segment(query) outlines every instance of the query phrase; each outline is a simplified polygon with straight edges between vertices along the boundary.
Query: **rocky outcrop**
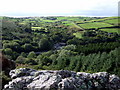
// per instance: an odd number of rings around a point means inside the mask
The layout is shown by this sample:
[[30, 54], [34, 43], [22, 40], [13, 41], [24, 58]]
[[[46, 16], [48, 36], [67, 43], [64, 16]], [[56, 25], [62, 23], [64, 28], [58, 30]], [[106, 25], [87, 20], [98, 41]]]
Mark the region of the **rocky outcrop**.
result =
[[120, 89], [120, 78], [118, 76], [114, 75], [110, 75], [109, 73], [105, 72], [101, 72], [90, 74], [91, 73], [80, 72], [76, 72], [64, 70], [57, 71], [47, 70], [43, 70], [39, 71], [31, 69], [25, 68], [21, 68], [19, 69], [11, 70], [10, 73], [10, 75], [12, 79], [12, 81], [8, 82], [10, 83], [4, 86], [4, 90], [10, 90], [8, 89], [19, 90], [116, 90]]

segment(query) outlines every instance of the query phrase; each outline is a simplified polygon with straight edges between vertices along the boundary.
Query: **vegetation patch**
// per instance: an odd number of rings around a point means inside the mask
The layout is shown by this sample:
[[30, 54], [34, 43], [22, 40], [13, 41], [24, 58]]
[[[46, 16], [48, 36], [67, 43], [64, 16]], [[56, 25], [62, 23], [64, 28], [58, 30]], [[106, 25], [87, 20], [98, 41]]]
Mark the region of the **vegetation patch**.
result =
[[106, 29], [101, 29], [99, 30], [105, 31], [111, 33], [117, 32], [116, 33], [120, 34], [120, 28], [104, 28]]
[[118, 19], [118, 17], [106, 17], [102, 18], [99, 18], [98, 20], [98, 18], [88, 21], [85, 22], [102, 22], [107, 20], [111, 20]]
[[35, 31], [43, 31], [48, 32], [46, 28], [42, 27], [32, 27], [32, 30]]
[[81, 32], [77, 32], [72, 34], [76, 36], [74, 37], [80, 38], [84, 37], [82, 35], [84, 34]]
[[32, 27], [33, 31], [35, 29], [42, 29], [42, 27]]
[[68, 21], [62, 21], [62, 25], [63, 24], [67, 26], [73, 26], [74, 24], [72, 22]]
[[112, 19], [110, 20], [106, 20], [103, 22], [109, 23], [113, 25], [118, 25], [118, 19]]
[[78, 24], [79, 25], [83, 28], [86, 29], [90, 29], [94, 28], [95, 29], [103, 27], [109, 27], [114, 26], [103, 22], [92, 22], [94, 23], [90, 23]]

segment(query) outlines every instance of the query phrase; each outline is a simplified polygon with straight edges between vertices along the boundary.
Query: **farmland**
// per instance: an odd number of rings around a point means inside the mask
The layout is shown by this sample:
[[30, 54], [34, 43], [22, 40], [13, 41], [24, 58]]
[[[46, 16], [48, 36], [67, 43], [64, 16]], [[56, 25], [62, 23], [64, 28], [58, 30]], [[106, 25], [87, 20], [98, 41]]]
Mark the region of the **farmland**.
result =
[[105, 22], [113, 25], [116, 25], [117, 27], [118, 23], [118, 19], [112, 19], [108, 20], [103, 21]]
[[105, 29], [101, 29], [99, 30], [105, 31], [110, 33], [114, 33], [115, 32], [119, 34], [120, 34], [120, 29], [118, 28], [107, 28]]
[[96, 29], [104, 27], [109, 27], [114, 26], [103, 22], [95, 22], [93, 23], [89, 23], [79, 24], [82, 28], [87, 29], [93, 29], [91, 28]]
[[46, 28], [42, 27], [31, 27], [33, 31], [34, 30], [42, 30]]

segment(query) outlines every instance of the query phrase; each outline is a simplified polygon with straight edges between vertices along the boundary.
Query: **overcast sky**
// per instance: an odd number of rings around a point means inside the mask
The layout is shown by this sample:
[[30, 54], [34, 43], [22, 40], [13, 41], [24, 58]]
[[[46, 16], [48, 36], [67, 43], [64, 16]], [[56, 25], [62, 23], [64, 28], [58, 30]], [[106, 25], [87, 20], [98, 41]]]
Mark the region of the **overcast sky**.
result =
[[1, 0], [0, 11], [0, 16], [12, 16], [16, 17], [25, 16], [75, 16], [73, 15], [82, 16], [118, 16], [118, 1], [120, 1], [120, 0]]

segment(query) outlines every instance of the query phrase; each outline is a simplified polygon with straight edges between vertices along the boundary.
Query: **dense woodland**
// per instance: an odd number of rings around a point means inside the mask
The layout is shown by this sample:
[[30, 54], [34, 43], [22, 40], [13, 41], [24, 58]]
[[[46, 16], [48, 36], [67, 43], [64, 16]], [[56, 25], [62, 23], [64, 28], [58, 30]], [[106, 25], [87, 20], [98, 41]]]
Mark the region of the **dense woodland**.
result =
[[89, 73], [95, 72], [99, 72], [106, 71], [110, 73], [113, 73], [120, 76], [120, 54], [119, 56], [120, 48], [120, 33], [119, 29], [120, 29], [118, 21], [118, 17], [64, 17], [35, 17], [17, 18], [5, 17], [1, 17], [2, 21], [2, 44], [3, 48], [1, 50], [8, 59], [16, 61], [17, 67], [15, 68], [25, 67], [29, 67], [34, 69], [38, 69], [43, 70], [41, 69], [60, 70], [69, 70], [76, 71], [91, 72]]

